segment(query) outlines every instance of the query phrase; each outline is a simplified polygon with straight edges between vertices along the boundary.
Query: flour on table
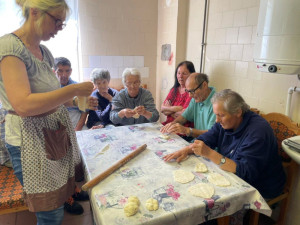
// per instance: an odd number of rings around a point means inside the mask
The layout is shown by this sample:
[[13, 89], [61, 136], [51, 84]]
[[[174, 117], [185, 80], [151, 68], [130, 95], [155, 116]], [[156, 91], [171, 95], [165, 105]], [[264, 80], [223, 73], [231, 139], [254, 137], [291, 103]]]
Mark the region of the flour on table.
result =
[[207, 172], [208, 171], [207, 167], [204, 163], [200, 162], [201, 163], [196, 164], [195, 168], [195, 172]]
[[231, 184], [229, 180], [228, 180], [222, 175], [218, 173], [211, 173], [213, 174], [209, 174], [207, 178], [208, 178], [208, 181], [218, 186], [224, 187], [232, 185]]
[[198, 197], [207, 198], [211, 198], [213, 196], [214, 192], [214, 187], [212, 185], [204, 183], [200, 183], [195, 185], [194, 185], [188, 188], [188, 191], [193, 195]]
[[189, 171], [181, 170], [177, 170], [173, 172], [174, 180], [180, 183], [187, 183], [193, 180], [195, 176], [194, 175], [194, 174]]

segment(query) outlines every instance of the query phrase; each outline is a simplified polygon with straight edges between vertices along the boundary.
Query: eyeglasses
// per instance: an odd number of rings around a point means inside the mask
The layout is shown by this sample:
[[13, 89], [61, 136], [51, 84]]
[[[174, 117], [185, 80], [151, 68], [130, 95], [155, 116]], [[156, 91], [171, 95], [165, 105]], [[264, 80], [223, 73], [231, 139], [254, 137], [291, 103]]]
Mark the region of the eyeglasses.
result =
[[199, 86], [194, 89], [188, 90], [189, 89], [185, 89], [185, 92], [192, 94], [194, 94], [196, 90], [200, 88], [204, 81], [202, 81], [199, 85]]
[[140, 81], [136, 81], [132, 83], [127, 82], [125, 83], [127, 87], [130, 86], [135, 86], [136, 87], [140, 85]]
[[55, 17], [46, 11], [44, 11], [47, 15], [51, 17], [55, 22], [55, 25], [57, 29], [64, 29], [66, 26], [66, 24], [62, 22], [62, 20]]

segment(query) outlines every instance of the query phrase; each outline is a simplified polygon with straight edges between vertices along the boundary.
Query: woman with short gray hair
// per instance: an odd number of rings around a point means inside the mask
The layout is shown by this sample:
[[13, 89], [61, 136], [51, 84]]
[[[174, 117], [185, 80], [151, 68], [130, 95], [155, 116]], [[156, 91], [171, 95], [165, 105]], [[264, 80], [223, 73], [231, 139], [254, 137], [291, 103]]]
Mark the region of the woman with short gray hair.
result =
[[127, 125], [144, 123], [151, 122], [155, 122], [159, 119], [159, 114], [154, 103], [154, 100], [150, 91], [140, 87], [141, 81], [141, 75], [139, 70], [135, 68], [126, 68], [122, 75], [122, 81], [126, 89], [121, 90], [113, 99], [112, 103], [113, 107], [110, 115], [110, 119], [114, 124], [121, 125]]
[[91, 80], [97, 88], [90, 96], [94, 97], [98, 99], [98, 105], [97, 110], [89, 110], [89, 114], [87, 122], [87, 127], [92, 129], [96, 129], [105, 127], [107, 125], [112, 123], [109, 118], [109, 115], [112, 108], [112, 98], [117, 94], [117, 90], [113, 89], [114, 88], [109, 88], [110, 77], [110, 73], [108, 70], [99, 68], [95, 68], [91, 73], [90, 78], [91, 76]]

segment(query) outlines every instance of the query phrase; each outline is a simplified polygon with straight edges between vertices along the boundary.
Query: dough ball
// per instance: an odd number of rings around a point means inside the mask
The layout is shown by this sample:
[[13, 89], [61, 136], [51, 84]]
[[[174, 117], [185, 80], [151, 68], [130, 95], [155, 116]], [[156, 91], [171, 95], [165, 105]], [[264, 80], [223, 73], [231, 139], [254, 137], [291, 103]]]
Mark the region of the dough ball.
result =
[[207, 167], [204, 163], [200, 162], [201, 163], [196, 164], [195, 169], [196, 172], [207, 172], [208, 171]]
[[225, 177], [218, 173], [211, 173], [213, 174], [209, 174], [207, 178], [208, 178], [208, 181], [218, 186], [224, 187], [228, 186], [232, 185], [231, 184]]
[[211, 198], [213, 196], [214, 192], [214, 187], [212, 185], [204, 183], [200, 183], [192, 186], [188, 188], [188, 191], [193, 195], [198, 197], [207, 198]]
[[141, 116], [137, 113], [131, 117], [133, 117], [133, 118], [137, 119]]
[[162, 134], [161, 133], [160, 137], [166, 140], [170, 139], [170, 136]]
[[129, 197], [127, 202], [129, 203], [130, 202], [137, 204], [139, 207], [140, 203], [139, 199], [135, 196], [131, 196]]
[[124, 207], [124, 212], [127, 217], [128, 217], [132, 216], [136, 214], [138, 210], [138, 205], [136, 203], [132, 202], [128, 202]]
[[181, 170], [177, 170], [173, 172], [173, 174], [174, 180], [180, 183], [187, 183], [193, 180], [195, 176], [194, 175], [194, 174], [189, 171]]
[[155, 199], [151, 198], [147, 200], [146, 203], [146, 208], [150, 211], [154, 211], [158, 209], [158, 201]]

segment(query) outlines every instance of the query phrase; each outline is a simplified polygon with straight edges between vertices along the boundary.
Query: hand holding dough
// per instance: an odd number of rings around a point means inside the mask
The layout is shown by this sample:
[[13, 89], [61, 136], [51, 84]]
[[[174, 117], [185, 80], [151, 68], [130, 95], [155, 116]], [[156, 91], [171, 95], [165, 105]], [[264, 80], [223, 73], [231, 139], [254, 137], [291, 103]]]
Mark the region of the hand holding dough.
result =
[[151, 198], [147, 200], [146, 203], [146, 208], [150, 211], [154, 211], [158, 209], [158, 201], [155, 199]]
[[[132, 116], [132, 117], [136, 119], [137, 119], [141, 116], [137, 113]], [[135, 107], [133, 111], [137, 112], [136, 111], [136, 108], [138, 107]]]

